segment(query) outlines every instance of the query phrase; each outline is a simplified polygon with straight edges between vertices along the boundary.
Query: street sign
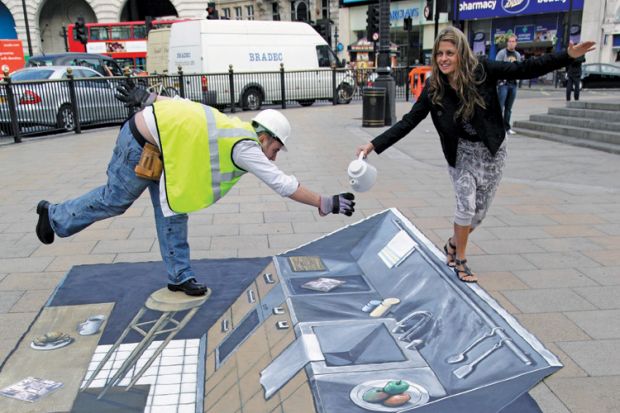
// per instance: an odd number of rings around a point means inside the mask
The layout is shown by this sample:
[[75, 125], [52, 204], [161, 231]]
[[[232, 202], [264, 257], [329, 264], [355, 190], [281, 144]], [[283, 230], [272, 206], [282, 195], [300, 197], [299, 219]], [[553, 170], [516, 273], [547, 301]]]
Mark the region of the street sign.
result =
[[8, 40], [0, 40], [0, 65], [1, 67], [7, 66], [10, 73], [16, 70], [24, 67], [25, 63], [24, 55], [23, 50], [22, 41], [17, 39], [12, 39]]

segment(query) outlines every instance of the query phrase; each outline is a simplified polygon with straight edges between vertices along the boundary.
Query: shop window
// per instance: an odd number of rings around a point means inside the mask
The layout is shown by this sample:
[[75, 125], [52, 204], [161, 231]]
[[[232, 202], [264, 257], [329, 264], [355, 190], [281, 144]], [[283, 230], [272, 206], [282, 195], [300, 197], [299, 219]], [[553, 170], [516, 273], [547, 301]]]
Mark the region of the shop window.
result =
[[248, 5], [247, 7], [246, 5], [246, 10], [248, 18], [248, 20], [254, 20], [254, 6], [252, 5]]
[[235, 12], [235, 16], [236, 20], [242, 20], [242, 7], [236, 7], [234, 8]]

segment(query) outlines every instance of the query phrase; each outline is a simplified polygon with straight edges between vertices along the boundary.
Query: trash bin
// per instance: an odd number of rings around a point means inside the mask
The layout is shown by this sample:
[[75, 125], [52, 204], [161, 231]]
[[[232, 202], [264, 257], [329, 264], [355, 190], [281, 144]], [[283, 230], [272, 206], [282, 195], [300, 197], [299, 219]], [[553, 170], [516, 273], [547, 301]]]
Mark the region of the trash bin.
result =
[[363, 110], [362, 127], [381, 127], [385, 126], [386, 89], [377, 87], [365, 87], [362, 92], [363, 104]]

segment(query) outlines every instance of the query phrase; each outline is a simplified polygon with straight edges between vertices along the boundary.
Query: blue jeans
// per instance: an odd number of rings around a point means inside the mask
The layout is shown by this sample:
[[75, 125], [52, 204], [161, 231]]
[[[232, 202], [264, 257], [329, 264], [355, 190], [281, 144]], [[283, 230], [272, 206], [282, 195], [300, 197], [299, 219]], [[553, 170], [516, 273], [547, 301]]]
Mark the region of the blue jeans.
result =
[[517, 84], [503, 84], [498, 87], [498, 94], [500, 106], [503, 116], [504, 126], [506, 131], [511, 129], [510, 123], [512, 108], [516, 97], [517, 91]]
[[58, 237], [68, 237], [82, 230], [97, 221], [123, 214], [148, 187], [153, 205], [160, 251], [167, 270], [169, 283], [180, 284], [195, 277], [190, 265], [187, 222], [189, 218], [184, 214], [165, 218], [161, 210], [159, 198], [159, 182], [143, 179], [136, 176], [134, 169], [142, 155], [142, 148], [132, 136], [128, 123], [121, 128], [107, 171], [108, 179], [107, 183], [77, 198], [62, 203], [50, 205], [49, 210], [50, 224]]

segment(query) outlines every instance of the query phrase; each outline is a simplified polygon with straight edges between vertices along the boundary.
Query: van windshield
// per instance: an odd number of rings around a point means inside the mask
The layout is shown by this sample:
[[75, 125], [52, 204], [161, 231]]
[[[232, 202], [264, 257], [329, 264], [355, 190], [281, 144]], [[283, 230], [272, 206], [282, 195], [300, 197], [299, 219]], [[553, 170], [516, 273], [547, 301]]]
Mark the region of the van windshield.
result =
[[317, 54], [318, 61], [319, 67], [330, 67], [333, 65], [338, 66], [338, 61], [332, 50], [330, 49], [328, 45], [320, 45], [316, 46]]

